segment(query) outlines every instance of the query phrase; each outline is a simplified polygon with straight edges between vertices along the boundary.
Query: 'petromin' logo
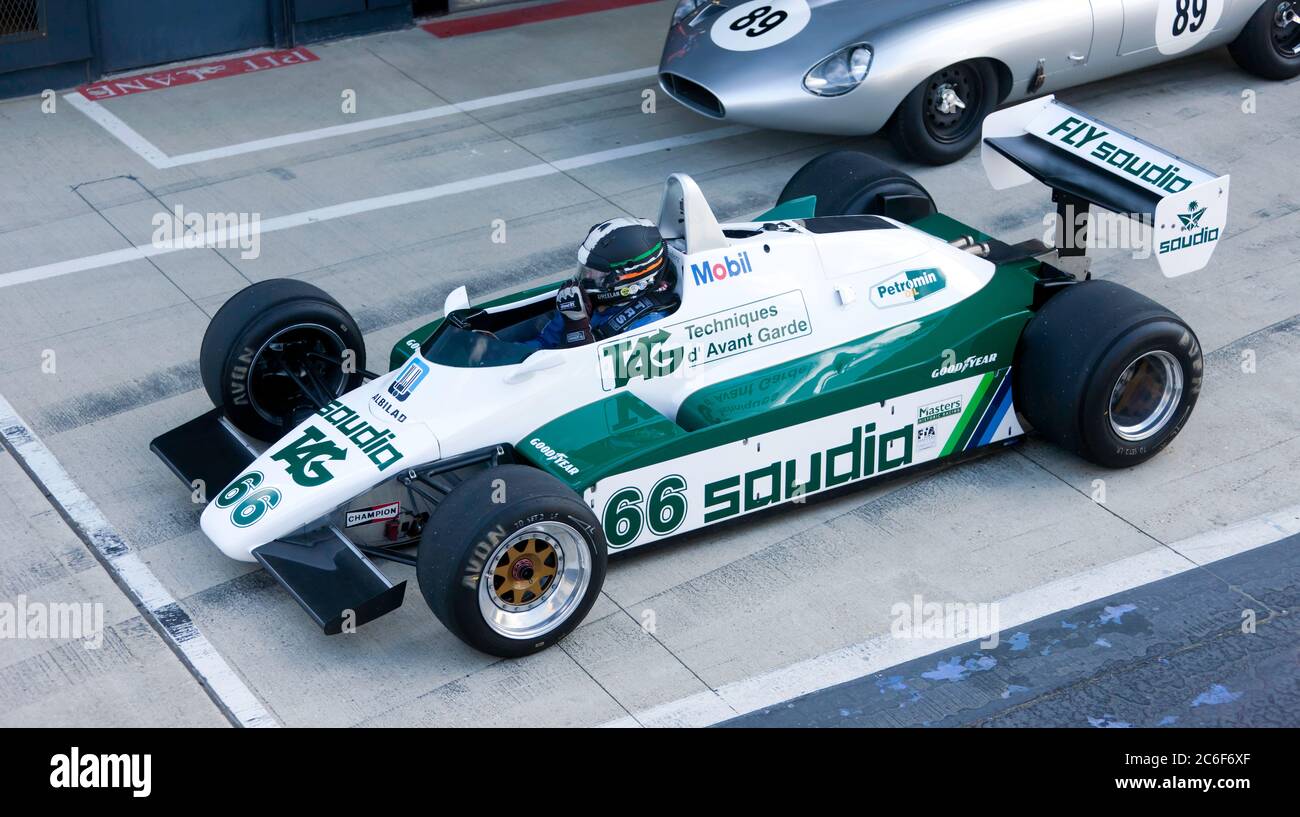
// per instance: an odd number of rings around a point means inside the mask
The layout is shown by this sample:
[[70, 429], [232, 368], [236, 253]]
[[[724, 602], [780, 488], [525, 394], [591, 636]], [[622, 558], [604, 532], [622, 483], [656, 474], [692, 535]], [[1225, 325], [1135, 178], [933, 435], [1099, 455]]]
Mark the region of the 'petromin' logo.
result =
[[1146, 184], [1170, 194], [1180, 193], [1192, 186], [1193, 181], [1179, 174], [1183, 169], [1175, 162], [1162, 165], [1145, 159], [1137, 153], [1107, 139], [1111, 133], [1095, 124], [1071, 115], [1047, 132], [1047, 137], [1063, 143], [1078, 152], [1086, 154]]
[[691, 268], [694, 285], [701, 286], [716, 281], [722, 281], [752, 272], [753, 268], [747, 252], [739, 252], [737, 260], [725, 255], [720, 263], [712, 263], [706, 260], [698, 264], [692, 264]]
[[874, 285], [871, 292], [871, 302], [879, 308], [889, 308], [914, 303], [936, 293], [940, 292], [946, 288], [946, 278], [941, 270], [933, 268], [919, 270], [907, 271]]
[[1208, 210], [1197, 201], [1192, 201], [1189, 206], [1189, 213], [1177, 215], [1182, 225], [1182, 231], [1186, 235], [1180, 235], [1162, 242], [1159, 248], [1159, 254], [1165, 254], [1215, 242], [1220, 238], [1221, 232], [1220, 228], [1201, 227], [1201, 223]]

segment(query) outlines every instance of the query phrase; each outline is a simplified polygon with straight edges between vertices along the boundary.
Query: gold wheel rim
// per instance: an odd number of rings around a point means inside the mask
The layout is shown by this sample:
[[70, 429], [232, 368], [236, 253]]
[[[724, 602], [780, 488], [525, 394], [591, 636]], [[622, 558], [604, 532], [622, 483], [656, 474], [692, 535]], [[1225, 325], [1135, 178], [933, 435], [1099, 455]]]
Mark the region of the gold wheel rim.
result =
[[555, 581], [558, 565], [558, 555], [554, 546], [548, 540], [537, 537], [529, 537], [506, 549], [493, 569], [493, 592], [501, 603], [513, 606], [529, 605], [542, 598]]

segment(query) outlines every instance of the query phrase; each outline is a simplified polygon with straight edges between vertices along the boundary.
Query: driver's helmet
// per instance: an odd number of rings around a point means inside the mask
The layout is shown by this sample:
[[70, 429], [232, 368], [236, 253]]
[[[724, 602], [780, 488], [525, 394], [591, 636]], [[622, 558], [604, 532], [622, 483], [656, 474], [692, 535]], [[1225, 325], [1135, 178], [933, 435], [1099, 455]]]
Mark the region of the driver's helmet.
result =
[[656, 226], [648, 220], [617, 218], [593, 227], [579, 249], [577, 279], [596, 304], [602, 306], [626, 304], [668, 277], [662, 275], [669, 267], [664, 244]]

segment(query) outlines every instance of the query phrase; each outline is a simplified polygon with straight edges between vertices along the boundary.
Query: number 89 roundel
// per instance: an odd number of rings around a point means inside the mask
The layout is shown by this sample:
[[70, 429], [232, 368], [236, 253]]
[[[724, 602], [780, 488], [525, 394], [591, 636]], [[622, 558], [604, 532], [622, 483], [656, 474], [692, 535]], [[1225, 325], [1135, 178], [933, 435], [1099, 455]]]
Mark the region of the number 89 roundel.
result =
[[732, 8], [716, 20], [711, 29], [711, 37], [718, 46], [731, 51], [753, 51], [768, 48], [791, 39], [806, 27], [811, 18], [811, 11], [806, 0], [752, 0]]
[[1200, 44], [1218, 27], [1224, 8], [1225, 0], [1160, 0], [1156, 24], [1158, 49], [1163, 54], [1171, 55], [1184, 52]]

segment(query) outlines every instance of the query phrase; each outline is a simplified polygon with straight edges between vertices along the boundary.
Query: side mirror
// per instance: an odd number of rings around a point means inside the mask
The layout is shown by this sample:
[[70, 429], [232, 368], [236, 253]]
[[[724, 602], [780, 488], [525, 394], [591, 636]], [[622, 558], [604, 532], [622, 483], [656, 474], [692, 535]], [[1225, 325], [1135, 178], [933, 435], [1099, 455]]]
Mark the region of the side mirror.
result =
[[455, 311], [470, 307], [470, 301], [466, 287], [462, 285], [449, 293], [444, 303], [443, 312], [444, 316], [449, 315]]
[[564, 365], [566, 359], [564, 355], [554, 350], [536, 352], [528, 358], [513, 372], [504, 379], [507, 384], [516, 384], [526, 381], [538, 373]]

